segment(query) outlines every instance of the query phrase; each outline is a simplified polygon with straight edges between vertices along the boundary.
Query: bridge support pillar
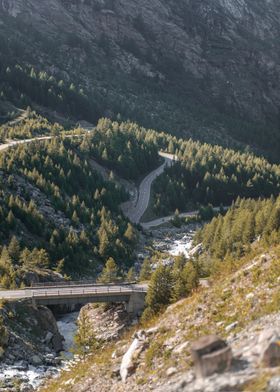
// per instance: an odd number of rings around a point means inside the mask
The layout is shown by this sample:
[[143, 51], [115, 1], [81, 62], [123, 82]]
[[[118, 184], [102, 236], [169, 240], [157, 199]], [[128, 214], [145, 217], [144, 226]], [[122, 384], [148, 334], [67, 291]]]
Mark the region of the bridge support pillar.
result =
[[35, 297], [32, 297], [31, 301], [32, 305], [33, 308], [36, 309], [37, 309], [37, 305], [36, 302]]
[[128, 301], [127, 306], [127, 312], [134, 315], [137, 315], [143, 311], [145, 306], [145, 297], [146, 293], [139, 292], [135, 292], [130, 295], [129, 303]]

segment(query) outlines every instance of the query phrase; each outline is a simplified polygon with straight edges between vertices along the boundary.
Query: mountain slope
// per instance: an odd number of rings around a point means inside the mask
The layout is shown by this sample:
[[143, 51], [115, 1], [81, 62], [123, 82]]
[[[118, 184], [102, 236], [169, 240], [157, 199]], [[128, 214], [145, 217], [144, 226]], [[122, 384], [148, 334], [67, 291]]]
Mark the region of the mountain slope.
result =
[[34, 66], [37, 71], [44, 71], [69, 85], [73, 82], [87, 92], [95, 115], [88, 114], [88, 120], [94, 121], [99, 114], [114, 116], [118, 114], [135, 119], [147, 126], [169, 129], [181, 135], [238, 147], [248, 144], [258, 148], [276, 159], [280, 144], [278, 135], [280, 94], [277, 88], [280, 76], [278, 43], [280, 6], [276, 1], [242, 0], [233, 3], [225, 0], [152, 1], [144, 0], [140, 4], [135, 0], [92, 0], [74, 1], [52, 0], [46, 3], [33, 0], [0, 0], [0, 51], [5, 63], [12, 65], [17, 63]]
[[[261, 247], [256, 247], [250, 255], [226, 265], [222, 273], [213, 276], [208, 287], [201, 287], [190, 297], [168, 307], [165, 313], [151, 323], [145, 330], [140, 332], [145, 338], [134, 354], [133, 363], [134, 367], [129, 369], [130, 375], [124, 384], [118, 375], [123, 356], [137, 335], [133, 330], [119, 341], [100, 351], [94, 352], [86, 360], [71, 367], [71, 372], [65, 370], [57, 380], [51, 381], [41, 390], [51, 392], [111, 391], [115, 392], [155, 390], [159, 392], [192, 392], [221, 391], [240, 392], [269, 392], [274, 390], [265, 388], [272, 377], [279, 374], [279, 368], [265, 369], [258, 365], [261, 333], [273, 327], [277, 330], [280, 321], [279, 306], [279, 246], [268, 250]], [[221, 374], [215, 374], [204, 380], [195, 379], [190, 350], [193, 340], [209, 334], [216, 334], [226, 340], [232, 347], [235, 359], [230, 370]]]

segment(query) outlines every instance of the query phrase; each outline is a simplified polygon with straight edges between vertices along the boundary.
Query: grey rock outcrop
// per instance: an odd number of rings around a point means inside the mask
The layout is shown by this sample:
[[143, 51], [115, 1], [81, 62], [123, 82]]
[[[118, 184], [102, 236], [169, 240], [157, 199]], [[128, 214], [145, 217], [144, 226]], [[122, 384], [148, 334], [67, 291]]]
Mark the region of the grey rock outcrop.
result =
[[261, 334], [259, 338], [260, 358], [260, 364], [263, 366], [267, 367], [271, 367], [280, 366], [280, 336], [275, 330], [271, 329], [270, 330], [266, 330]]
[[203, 378], [208, 377], [215, 373], [219, 373], [228, 370], [231, 364], [232, 360], [232, 352], [231, 347], [228, 346], [226, 342], [216, 336], [212, 335], [210, 336], [206, 336], [200, 339], [193, 344], [191, 348], [192, 357], [194, 361], [195, 366], [195, 370], [197, 378]]

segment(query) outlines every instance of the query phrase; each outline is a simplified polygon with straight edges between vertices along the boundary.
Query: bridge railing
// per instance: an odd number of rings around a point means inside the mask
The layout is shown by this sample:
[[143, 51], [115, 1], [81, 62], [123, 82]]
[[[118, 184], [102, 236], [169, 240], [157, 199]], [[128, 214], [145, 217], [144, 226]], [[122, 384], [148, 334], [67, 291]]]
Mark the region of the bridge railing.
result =
[[134, 285], [128, 286], [129, 285], [125, 286], [113, 287], [109, 286], [97, 287], [80, 288], [78, 287], [70, 289], [62, 289], [54, 290], [56, 289], [46, 290], [41, 289], [37, 290], [26, 290], [26, 294], [28, 294], [32, 297], [46, 297], [44, 298], [55, 297], [79, 296], [90, 295], [104, 295], [112, 293], [112, 294], [121, 293], [146, 292], [146, 288], [141, 286], [132, 286]]
[[[81, 286], [104, 286], [104, 283], [99, 283], [95, 281], [97, 280], [83, 280], [79, 281], [69, 281], [51, 282], [32, 283], [30, 288], [43, 288], [60, 287]], [[129, 285], [136, 284], [135, 280], [134, 282], [120, 282], [110, 283], [106, 284], [106, 286], [110, 286], [121, 285], [125, 285], [123, 286]]]

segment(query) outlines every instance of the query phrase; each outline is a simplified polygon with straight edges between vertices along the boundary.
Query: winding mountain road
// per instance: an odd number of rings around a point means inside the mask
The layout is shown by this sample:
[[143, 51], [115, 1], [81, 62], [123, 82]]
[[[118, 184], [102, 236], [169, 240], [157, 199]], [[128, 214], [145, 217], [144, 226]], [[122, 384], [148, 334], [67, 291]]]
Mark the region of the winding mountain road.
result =
[[132, 198], [129, 202], [123, 204], [122, 209], [125, 216], [132, 222], [136, 224], [140, 223], [141, 219], [148, 207], [150, 199], [151, 193], [151, 187], [153, 182], [157, 177], [163, 173], [166, 166], [172, 165], [172, 162], [178, 158], [171, 154], [165, 153], [160, 151], [159, 154], [164, 159], [164, 163], [159, 167], [148, 174], [143, 180], [140, 185], [137, 193], [137, 197]]
[[15, 140], [2, 144], [0, 144], [0, 151], [3, 151], [11, 147], [13, 147], [17, 145], [22, 144], [30, 143], [35, 141], [39, 141], [48, 140], [52, 139], [52, 136], [44, 136], [40, 137], [29, 139], [18, 140], [14, 141]]
[[[178, 158], [174, 155], [162, 152], [158, 153], [164, 159], [164, 163], [159, 167], [148, 174], [141, 183], [138, 190], [130, 185], [130, 200], [122, 205], [121, 207], [124, 214], [132, 223], [138, 224], [148, 207], [151, 194], [151, 187], [154, 180], [164, 172], [165, 167], [171, 165], [173, 161]], [[36, 141], [44, 141], [51, 140], [54, 136], [43, 136], [30, 139], [14, 140], [8, 142], [0, 145], [0, 151], [3, 151], [21, 144], [30, 143]], [[142, 227], [147, 229], [154, 226], [157, 226], [173, 218], [171, 216], [166, 218], [162, 218], [148, 223], [142, 223]], [[92, 166], [104, 176], [105, 168], [93, 161]], [[65, 135], [65, 137], [77, 137], [81, 135]]]
[[[159, 218], [156, 219], [148, 222], [141, 223], [142, 228], [147, 230], [161, 225], [165, 223], [170, 222], [173, 218], [174, 220], [174, 215], [175, 214]], [[198, 215], [199, 211], [197, 210], [188, 212], [182, 213], [181, 212], [178, 216], [181, 218], [194, 217]], [[213, 211], [215, 212], [219, 212], [220, 211], [220, 207], [213, 207]], [[231, 207], [229, 206], [223, 206], [224, 211], [225, 210], [227, 210]]]
[[[141, 224], [142, 228], [147, 229], [151, 229], [151, 228], [159, 226], [165, 223], [170, 222], [173, 218], [174, 220], [174, 215], [175, 214], [171, 215], [153, 220], [148, 222], [145, 222]], [[193, 211], [179, 214], [179, 217], [182, 218], [193, 217], [197, 215], [199, 211], [197, 210], [198, 211]]]

